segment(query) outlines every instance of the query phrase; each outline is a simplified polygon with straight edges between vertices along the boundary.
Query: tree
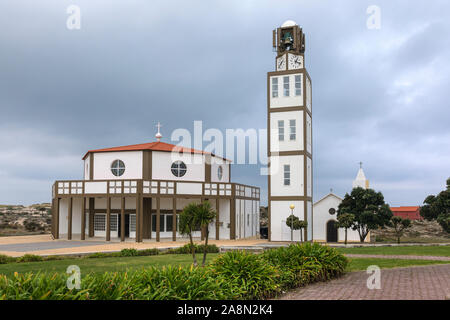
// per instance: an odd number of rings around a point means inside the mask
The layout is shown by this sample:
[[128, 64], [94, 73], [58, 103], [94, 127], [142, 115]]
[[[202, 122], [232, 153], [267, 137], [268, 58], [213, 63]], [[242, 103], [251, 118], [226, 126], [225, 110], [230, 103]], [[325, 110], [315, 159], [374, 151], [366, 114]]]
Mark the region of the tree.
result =
[[286, 224], [291, 230], [291, 241], [293, 241], [293, 231], [295, 230], [299, 230], [299, 221], [300, 221], [298, 217], [291, 214], [286, 220]]
[[344, 228], [345, 232], [345, 245], [347, 245], [347, 233], [348, 229], [352, 227], [354, 222], [355, 216], [352, 214], [348, 213], [344, 213], [337, 216], [338, 223], [338, 227], [340, 228]]
[[390, 223], [390, 227], [391, 225], [394, 229], [394, 232], [397, 238], [397, 242], [398, 244], [400, 243], [400, 239], [403, 234], [405, 230], [411, 226], [411, 220], [409, 219], [403, 219], [402, 217], [398, 216], [392, 216]]
[[363, 242], [370, 231], [388, 225], [389, 222], [392, 215], [389, 205], [384, 202], [384, 198], [381, 192], [377, 192], [372, 189], [366, 189], [359, 187], [353, 189], [350, 195], [347, 193], [338, 208], [338, 216], [342, 214], [354, 214], [354, 221], [351, 228], [358, 231], [361, 243]]
[[192, 256], [193, 256], [193, 262], [194, 266], [198, 266], [195, 253], [195, 248], [192, 235], [193, 231], [197, 230], [199, 226], [197, 222], [196, 215], [198, 209], [196, 203], [189, 203], [183, 210], [180, 215], [179, 222], [179, 230], [180, 234], [189, 236]]
[[440, 192], [437, 196], [431, 195], [427, 197], [424, 201], [425, 205], [420, 208], [420, 215], [427, 220], [436, 220], [447, 233], [450, 233], [450, 178], [445, 182], [447, 183], [446, 190]]
[[196, 206], [198, 207], [195, 213], [195, 219], [198, 225], [204, 230], [205, 230], [205, 244], [204, 248], [202, 266], [205, 266], [206, 259], [207, 253], [207, 249], [209, 234], [209, 225], [214, 219], [216, 215], [216, 213], [211, 207], [210, 202], [206, 201]]

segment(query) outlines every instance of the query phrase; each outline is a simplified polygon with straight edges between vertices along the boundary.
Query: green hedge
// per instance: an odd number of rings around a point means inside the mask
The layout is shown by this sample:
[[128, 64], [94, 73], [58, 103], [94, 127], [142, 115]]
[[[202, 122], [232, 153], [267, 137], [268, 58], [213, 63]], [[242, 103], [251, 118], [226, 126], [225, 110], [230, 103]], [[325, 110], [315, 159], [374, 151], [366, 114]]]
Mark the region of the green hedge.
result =
[[[347, 259], [335, 249], [317, 244], [306, 243], [301, 245], [296, 244], [285, 248], [271, 249], [261, 254], [257, 254], [241, 251], [231, 251], [221, 255], [206, 267], [171, 267], [157, 268], [153, 267], [131, 272], [107, 272], [103, 274], [88, 274], [81, 279], [81, 290], [68, 290], [66, 284], [68, 274], [16, 274], [11, 279], [0, 275], [0, 299], [108, 299], [148, 299], [152, 300], [165, 299], [262, 299], [275, 296], [284, 290], [317, 281], [328, 280], [343, 273], [347, 264]], [[127, 254], [134, 254], [134, 251], [126, 251]]]

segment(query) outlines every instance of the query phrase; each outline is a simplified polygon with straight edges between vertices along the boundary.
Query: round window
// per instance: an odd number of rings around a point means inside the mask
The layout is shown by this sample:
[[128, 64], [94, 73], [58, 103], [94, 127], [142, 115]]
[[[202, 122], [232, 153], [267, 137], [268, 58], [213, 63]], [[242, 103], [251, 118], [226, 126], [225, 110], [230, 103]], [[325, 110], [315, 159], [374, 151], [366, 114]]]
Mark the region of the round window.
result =
[[173, 175], [177, 177], [181, 177], [184, 176], [187, 170], [187, 168], [184, 162], [180, 161], [176, 161], [172, 163], [171, 167], [171, 171]]
[[223, 174], [223, 170], [222, 166], [219, 166], [218, 169], [217, 173], [219, 181], [220, 180], [222, 180]]
[[125, 166], [123, 161], [119, 160], [114, 160], [111, 165], [111, 172], [112, 172], [114, 176], [121, 176], [124, 174], [125, 170]]
[[329, 214], [332, 215], [334, 215], [336, 212], [335, 208], [330, 208], [329, 210]]

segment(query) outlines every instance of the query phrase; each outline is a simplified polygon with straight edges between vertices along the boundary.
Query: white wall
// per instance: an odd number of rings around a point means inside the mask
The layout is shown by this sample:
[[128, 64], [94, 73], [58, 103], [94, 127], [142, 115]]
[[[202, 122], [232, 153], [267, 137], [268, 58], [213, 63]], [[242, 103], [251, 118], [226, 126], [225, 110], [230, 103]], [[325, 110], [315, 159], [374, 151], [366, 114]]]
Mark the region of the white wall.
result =
[[[304, 196], [304, 164], [303, 166], [304, 157], [300, 155], [296, 155], [294, 156], [290, 156], [270, 157], [271, 164], [270, 168], [271, 172], [271, 196]], [[285, 187], [284, 183], [284, 165], [290, 165], [290, 185]], [[277, 161], [272, 159], [277, 158]]]
[[[59, 234], [61, 238], [66, 238], [68, 230], [68, 218], [69, 198], [62, 198], [60, 201], [60, 205], [59, 228]], [[81, 198], [73, 198], [72, 215], [72, 236], [81, 234], [81, 217], [82, 203], [83, 203]]]
[[[271, 201], [271, 233], [272, 231], [271, 238], [272, 241], [290, 241], [290, 228], [286, 224], [286, 220], [291, 214], [290, 204], [294, 204], [295, 207], [293, 213], [296, 216], [301, 220], [304, 220], [304, 201]], [[300, 231], [294, 231], [294, 241], [300, 241]]]
[[306, 104], [309, 111], [312, 111], [312, 89], [311, 82], [306, 76]]
[[[326, 241], [327, 223], [329, 220], [333, 220], [337, 221], [337, 209], [342, 200], [334, 195], [330, 194], [323, 199], [315, 203], [313, 209], [314, 220], [313, 227], [313, 240], [318, 241]], [[347, 229], [347, 241], [359, 241], [359, 236], [358, 232], [350, 229]], [[343, 242], [345, 238], [345, 233], [344, 229], [338, 229], [338, 241]], [[329, 208], [334, 208], [336, 212], [333, 216], [329, 212]]]
[[[216, 157], [211, 157], [211, 182], [224, 182], [222, 183], [230, 182], [230, 166], [229, 162], [223, 159]], [[223, 179], [219, 179], [218, 174], [218, 170], [219, 166], [221, 166], [223, 171], [222, 178]]]
[[[304, 150], [303, 141], [303, 111], [291, 111], [287, 112], [278, 112], [269, 114], [270, 118], [271, 135], [270, 142], [270, 148], [271, 152], [284, 151]], [[290, 129], [289, 120], [296, 120], [296, 139], [291, 141], [290, 138]], [[279, 120], [284, 120], [284, 141], [279, 141], [278, 128], [279, 128], [278, 123]]]
[[306, 132], [307, 148], [307, 152], [311, 153], [312, 151], [312, 121], [310, 116], [308, 115], [310, 114], [306, 114]]
[[84, 161], [84, 179], [86, 180], [90, 179], [89, 172], [90, 172], [89, 168], [90, 160], [91, 155], [89, 154]]
[[[275, 76], [278, 77], [278, 98], [272, 98], [272, 80], [274, 76], [270, 77], [270, 108], [278, 108], [296, 106], [303, 106], [303, 101], [304, 87], [303, 82], [304, 80], [302, 72], [298, 74], [290, 74], [284, 76], [289, 76], [289, 85], [290, 93], [289, 97], [284, 97], [283, 84], [283, 76]], [[295, 75], [301, 75], [302, 89], [301, 95], [295, 97]]]
[[[142, 179], [143, 163], [143, 151], [124, 151], [122, 152], [102, 152], [93, 154], [94, 160], [94, 180], [119, 179]], [[111, 169], [111, 165], [114, 160], [122, 160], [125, 165], [125, 171], [123, 175], [118, 177], [112, 174]]]
[[[158, 180], [201, 181], [205, 181], [205, 156], [201, 154], [186, 154], [182, 155], [177, 153], [165, 152], [152, 151], [152, 179]], [[186, 174], [182, 177], [177, 177], [171, 173], [171, 167], [172, 163], [179, 160], [182, 161], [186, 164], [187, 169]]]

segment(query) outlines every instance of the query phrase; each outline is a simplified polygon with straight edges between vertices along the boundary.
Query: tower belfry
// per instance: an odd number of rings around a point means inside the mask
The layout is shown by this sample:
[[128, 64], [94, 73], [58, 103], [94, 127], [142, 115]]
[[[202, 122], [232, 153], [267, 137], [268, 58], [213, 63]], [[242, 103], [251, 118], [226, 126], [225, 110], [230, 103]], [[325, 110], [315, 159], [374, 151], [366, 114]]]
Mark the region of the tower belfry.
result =
[[311, 79], [305, 67], [305, 36], [301, 28], [293, 20], [288, 20], [273, 32], [273, 46], [276, 50], [275, 65], [275, 71], [269, 72], [267, 77], [268, 99], [268, 156], [269, 160], [268, 193], [269, 221], [269, 241], [286, 241], [286, 219], [292, 213], [289, 209], [291, 203], [295, 208], [293, 214], [300, 219], [308, 222], [308, 227], [304, 232], [304, 239], [311, 240], [312, 236], [312, 126], [312, 94]]

